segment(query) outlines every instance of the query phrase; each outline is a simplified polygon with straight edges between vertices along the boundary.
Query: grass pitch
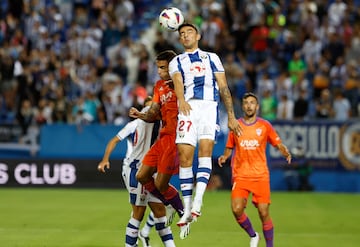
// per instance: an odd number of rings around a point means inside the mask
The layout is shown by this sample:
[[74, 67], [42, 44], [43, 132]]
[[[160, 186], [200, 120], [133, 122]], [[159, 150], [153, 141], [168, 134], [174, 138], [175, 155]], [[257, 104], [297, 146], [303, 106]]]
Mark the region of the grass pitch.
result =
[[[124, 190], [96, 190], [74, 189], [7, 189], [1, 188], [0, 193], [0, 247], [99, 247], [124, 246], [124, 238], [125, 228], [130, 215], [130, 206], [128, 202], [128, 193]], [[360, 215], [359, 211], [360, 195], [354, 194], [288, 193], [273, 192], [270, 210], [275, 227], [275, 247], [352, 247], [359, 246], [360, 240]], [[248, 246], [249, 240], [244, 231], [235, 223], [230, 210], [230, 191], [209, 192], [205, 195], [202, 215], [198, 221], [192, 224], [191, 233], [187, 239], [180, 241], [178, 227], [174, 223], [172, 227], [177, 247], [196, 247], [200, 246], [215, 247], [225, 247]], [[252, 221], [254, 226], [261, 236], [259, 247], [266, 247], [262, 234], [260, 221], [254, 207], [249, 203], [247, 213]], [[154, 229], [151, 235], [151, 247], [163, 246]]]

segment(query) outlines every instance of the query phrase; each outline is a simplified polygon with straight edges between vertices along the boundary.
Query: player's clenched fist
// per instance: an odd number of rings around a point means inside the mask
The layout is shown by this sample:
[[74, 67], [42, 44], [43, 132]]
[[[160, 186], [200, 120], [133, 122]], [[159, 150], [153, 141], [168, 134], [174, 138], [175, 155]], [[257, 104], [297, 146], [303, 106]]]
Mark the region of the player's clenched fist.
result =
[[138, 118], [140, 113], [135, 107], [131, 107], [129, 111], [129, 116], [133, 118]]

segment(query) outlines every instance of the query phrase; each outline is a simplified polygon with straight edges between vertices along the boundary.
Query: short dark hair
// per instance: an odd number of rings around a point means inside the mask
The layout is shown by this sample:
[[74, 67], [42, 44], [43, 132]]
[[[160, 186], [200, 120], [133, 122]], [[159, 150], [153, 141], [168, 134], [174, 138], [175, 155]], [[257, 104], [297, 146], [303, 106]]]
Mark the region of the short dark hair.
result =
[[186, 27], [191, 27], [198, 33], [199, 32], [197, 27], [193, 24], [191, 23], [185, 22], [178, 27], [178, 32], [180, 32], [181, 28]]
[[167, 60], [165, 61], [169, 62], [176, 56], [178, 55], [172, 50], [166, 50], [161, 52], [157, 55], [156, 59], [157, 61], [162, 60]]
[[254, 97], [258, 103], [258, 97], [256, 96], [257, 95], [251, 92], [248, 92], [244, 94], [242, 98], [242, 100], [243, 100], [249, 97]]

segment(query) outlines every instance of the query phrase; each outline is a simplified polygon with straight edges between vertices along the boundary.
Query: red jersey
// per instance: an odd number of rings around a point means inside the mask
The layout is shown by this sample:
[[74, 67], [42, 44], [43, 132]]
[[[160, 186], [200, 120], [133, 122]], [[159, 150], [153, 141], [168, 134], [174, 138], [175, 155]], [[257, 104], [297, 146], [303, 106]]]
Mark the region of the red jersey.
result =
[[234, 150], [231, 162], [233, 179], [260, 180], [269, 180], [269, 172], [266, 159], [266, 148], [268, 141], [271, 145], [275, 146], [281, 143], [281, 140], [275, 130], [269, 122], [261, 118], [257, 118], [255, 122], [249, 125], [245, 123], [243, 119], [238, 120], [243, 130], [243, 134], [241, 136], [237, 136], [230, 132], [228, 136], [226, 147]]
[[162, 122], [162, 127], [160, 131], [160, 135], [168, 134], [172, 135], [176, 135], [177, 119], [178, 112], [177, 99], [174, 89], [168, 85], [173, 82], [171, 80], [167, 81], [162, 80], [158, 80], [154, 87], [153, 97], [153, 101], [160, 105], [161, 116]]

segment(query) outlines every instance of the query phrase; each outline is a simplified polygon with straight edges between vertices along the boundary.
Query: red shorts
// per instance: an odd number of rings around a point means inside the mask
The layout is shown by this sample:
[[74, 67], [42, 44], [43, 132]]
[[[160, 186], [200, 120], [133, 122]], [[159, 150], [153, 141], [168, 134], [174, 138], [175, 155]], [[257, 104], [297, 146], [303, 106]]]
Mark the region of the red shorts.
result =
[[176, 135], [164, 135], [157, 140], [146, 154], [144, 158], [142, 164], [148, 166], [153, 167], [157, 167], [157, 173], [168, 174], [172, 175], [174, 174], [178, 174], [179, 170], [179, 163], [177, 155], [177, 148], [175, 142]]
[[271, 204], [270, 193], [270, 184], [269, 180], [259, 180], [255, 181], [247, 180], [236, 179], [233, 183], [232, 191], [231, 196], [232, 199], [237, 198], [244, 198], [248, 199], [250, 193], [252, 193], [252, 202], [256, 205], [259, 203]]

